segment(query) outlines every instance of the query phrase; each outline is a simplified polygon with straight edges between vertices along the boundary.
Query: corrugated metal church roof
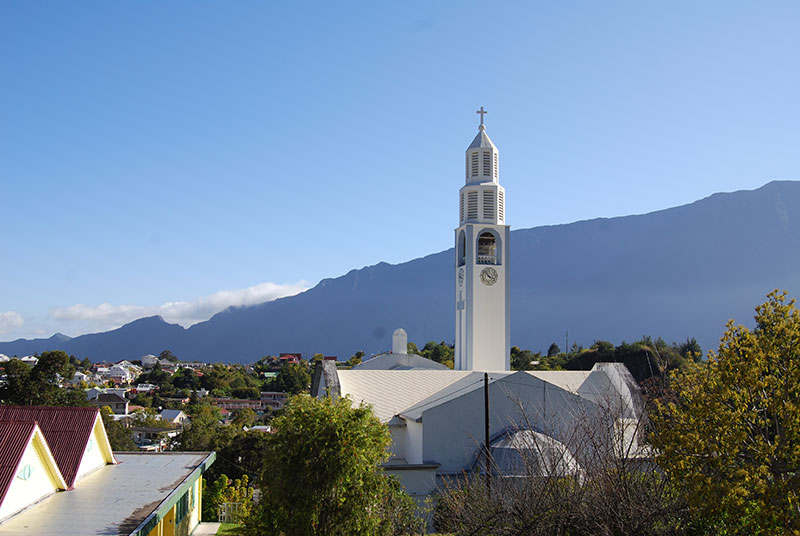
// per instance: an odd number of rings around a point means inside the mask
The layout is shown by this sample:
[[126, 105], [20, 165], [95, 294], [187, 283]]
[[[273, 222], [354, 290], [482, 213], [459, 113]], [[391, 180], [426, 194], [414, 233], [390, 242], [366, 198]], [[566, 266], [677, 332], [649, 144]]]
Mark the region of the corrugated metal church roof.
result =
[[36, 422], [6, 421], [0, 421], [0, 505], [2, 503], [13, 479], [22, 456], [34, 432]]
[[42, 431], [60, 470], [68, 486], [73, 487], [87, 443], [93, 430], [99, 411], [96, 407], [59, 407], [37, 406], [0, 406], [0, 421], [36, 421]]

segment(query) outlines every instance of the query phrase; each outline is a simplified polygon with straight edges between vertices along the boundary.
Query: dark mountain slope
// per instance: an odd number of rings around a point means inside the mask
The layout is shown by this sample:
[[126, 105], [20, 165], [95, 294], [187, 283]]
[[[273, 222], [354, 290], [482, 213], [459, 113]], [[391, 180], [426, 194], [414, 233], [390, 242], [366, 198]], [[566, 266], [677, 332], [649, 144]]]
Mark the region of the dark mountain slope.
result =
[[[590, 345], [594, 339], [632, 340], [648, 334], [675, 341], [695, 336], [705, 348], [715, 347], [728, 318], [751, 324], [754, 306], [764, 301], [765, 293], [780, 287], [800, 298], [800, 182], [772, 182], [757, 190], [718, 194], [691, 204], [644, 215], [584, 221], [571, 224], [512, 231], [512, 344], [539, 352], [555, 341], [563, 347], [567, 329], [570, 341]], [[389, 349], [392, 330], [403, 326], [418, 345], [428, 340], [453, 341], [453, 253], [452, 249], [398, 265], [379, 264], [324, 281], [302, 294], [255, 306], [228, 309], [186, 330], [157, 318], [142, 319], [110, 332], [83, 336], [65, 341], [36, 340], [36, 351], [57, 347], [82, 357], [114, 359], [136, 357], [168, 348], [184, 359], [251, 361], [268, 353], [297, 351], [306, 353], [321, 352], [345, 358], [361, 348], [368, 353]], [[33, 341], [0, 342], [0, 352], [11, 355], [29, 353]], [[27, 351], [15, 351], [24, 343]]]

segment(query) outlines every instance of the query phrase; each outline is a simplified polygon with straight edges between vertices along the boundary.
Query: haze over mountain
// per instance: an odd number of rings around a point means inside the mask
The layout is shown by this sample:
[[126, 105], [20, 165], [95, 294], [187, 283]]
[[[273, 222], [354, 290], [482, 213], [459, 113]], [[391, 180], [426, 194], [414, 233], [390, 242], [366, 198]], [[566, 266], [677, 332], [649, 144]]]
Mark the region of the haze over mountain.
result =
[[[646, 334], [680, 342], [694, 336], [705, 349], [715, 348], [729, 318], [752, 326], [753, 309], [772, 289], [781, 288], [798, 298], [800, 290], [800, 181], [775, 181], [757, 190], [715, 194], [696, 203], [642, 215], [597, 219], [562, 225], [513, 230], [511, 246], [511, 344], [536, 351], [545, 351], [552, 341], [563, 347], [567, 330], [570, 341], [589, 346], [595, 340], [632, 341]], [[187, 329], [155, 317], [139, 319], [115, 330], [71, 338], [58, 334], [50, 338], [0, 343], [0, 353], [20, 356], [57, 348], [93, 360], [136, 359], [168, 348], [184, 360], [251, 362], [264, 355], [282, 352], [324, 353], [345, 359], [359, 349], [371, 354], [391, 348], [391, 331], [402, 326], [419, 346], [430, 340], [453, 342], [454, 259], [452, 249], [396, 265], [381, 263], [326, 280], [300, 294], [253, 306], [231, 308]]]

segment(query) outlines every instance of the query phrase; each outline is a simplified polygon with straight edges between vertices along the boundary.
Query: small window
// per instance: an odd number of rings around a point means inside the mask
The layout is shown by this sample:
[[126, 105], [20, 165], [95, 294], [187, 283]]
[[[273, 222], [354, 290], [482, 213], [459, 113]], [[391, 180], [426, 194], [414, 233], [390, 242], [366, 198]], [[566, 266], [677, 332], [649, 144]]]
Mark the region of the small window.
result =
[[186, 516], [189, 512], [189, 490], [178, 500], [175, 507], [176, 513], [175, 521], [176, 525], [180, 523]]

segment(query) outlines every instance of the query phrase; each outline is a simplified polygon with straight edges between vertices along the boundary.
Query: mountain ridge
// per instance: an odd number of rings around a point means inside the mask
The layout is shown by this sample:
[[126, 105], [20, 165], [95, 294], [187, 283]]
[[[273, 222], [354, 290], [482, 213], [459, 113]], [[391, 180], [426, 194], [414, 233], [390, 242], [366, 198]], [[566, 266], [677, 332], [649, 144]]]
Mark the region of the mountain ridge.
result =
[[[715, 347], [729, 317], [746, 324], [752, 320], [753, 309], [773, 288], [784, 288], [796, 297], [800, 287], [800, 185], [799, 181], [773, 181], [757, 189], [717, 193], [684, 205], [640, 214], [513, 230], [511, 236], [511, 288], [512, 344], [541, 352], [552, 342], [563, 343], [568, 330], [569, 339], [588, 346], [595, 340], [634, 340], [645, 334], [678, 341], [695, 336], [706, 349]], [[13, 356], [56, 348], [93, 359], [133, 359], [168, 348], [183, 359], [245, 362], [281, 352], [327, 353], [345, 358], [360, 349], [370, 354], [391, 348], [391, 331], [401, 326], [418, 345], [430, 340], [453, 341], [453, 248], [393, 265], [381, 262], [326, 279], [300, 294], [252, 306], [230, 307], [187, 329], [157, 317], [141, 318], [114, 330], [57, 341], [41, 339], [0, 343], [0, 352]]]

